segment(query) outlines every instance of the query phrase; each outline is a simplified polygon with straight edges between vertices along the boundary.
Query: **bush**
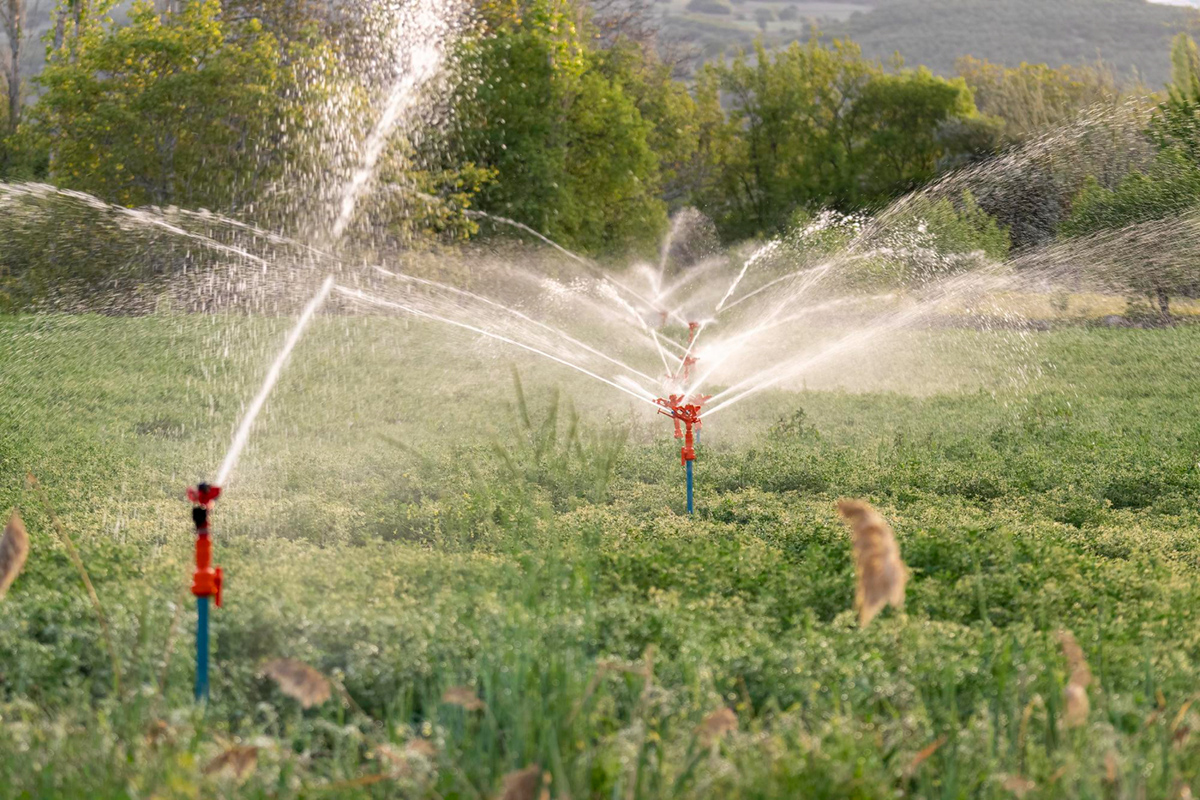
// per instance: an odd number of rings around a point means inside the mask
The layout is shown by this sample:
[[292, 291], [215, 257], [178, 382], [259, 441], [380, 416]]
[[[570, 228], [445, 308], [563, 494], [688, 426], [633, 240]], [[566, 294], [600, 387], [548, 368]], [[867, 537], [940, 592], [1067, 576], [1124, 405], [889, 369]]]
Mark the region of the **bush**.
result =
[[688, 11], [711, 14], [726, 15], [732, 14], [732, 6], [725, 0], [691, 0], [686, 7]]

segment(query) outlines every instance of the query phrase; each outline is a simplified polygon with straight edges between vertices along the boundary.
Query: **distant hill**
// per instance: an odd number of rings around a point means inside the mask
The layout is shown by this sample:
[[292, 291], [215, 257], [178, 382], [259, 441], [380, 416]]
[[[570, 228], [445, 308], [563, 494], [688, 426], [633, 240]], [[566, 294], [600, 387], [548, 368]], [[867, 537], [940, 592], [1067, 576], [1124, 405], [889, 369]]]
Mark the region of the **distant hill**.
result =
[[1179, 1], [1159, 4], [1138, 0], [857, 0], [850, 2], [799, 0], [667, 0], [658, 4], [664, 35], [687, 41], [709, 57], [743, 48], [761, 35], [770, 47], [805, 38], [814, 24], [827, 36], [848, 37], [860, 43], [868, 54], [886, 62], [898, 50], [909, 65], [926, 65], [939, 74], [953, 74], [957, 58], [969, 55], [1015, 66], [1023, 61], [1056, 65], [1095, 62], [1099, 57], [1110, 64], [1124, 80], [1136, 77], [1152, 89], [1163, 85], [1169, 78], [1169, 44], [1173, 35], [1192, 26], [1200, 28], [1200, 13]]

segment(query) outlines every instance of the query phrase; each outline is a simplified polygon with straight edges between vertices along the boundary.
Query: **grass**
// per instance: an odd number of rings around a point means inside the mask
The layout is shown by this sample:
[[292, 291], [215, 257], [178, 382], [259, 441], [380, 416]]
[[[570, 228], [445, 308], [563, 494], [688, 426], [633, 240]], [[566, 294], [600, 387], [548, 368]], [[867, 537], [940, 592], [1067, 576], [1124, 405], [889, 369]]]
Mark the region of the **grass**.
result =
[[[496, 347], [448, 355], [443, 332], [388, 319], [322, 318], [298, 350], [216, 515], [216, 560], [227, 571], [226, 607], [214, 614], [213, 703], [203, 712], [191, 706], [191, 535], [181, 489], [213, 468], [287, 321], [254, 317], [0, 317], [0, 420], [0, 510], [19, 505], [31, 534], [31, 558], [0, 607], [0, 797], [495, 797], [509, 774], [538, 764], [552, 798], [745, 797], [1177, 797], [1200, 773], [1199, 711], [1191, 703], [1200, 688], [1200, 512], [1200, 434], [1193, 403], [1200, 390], [1200, 330], [1063, 330], [1033, 334], [1014, 355], [1001, 333], [943, 330], [895, 336], [881, 353], [740, 405], [706, 424], [697, 470], [697, 518], [685, 517], [677, 448], [662, 420]], [[857, 627], [850, 539], [833, 506], [844, 495], [869, 499], [894, 526], [911, 575], [906, 608]], [[273, 658], [299, 658], [331, 677], [335, 699], [307, 712], [258, 672]], [[82, 556], [113, 634], [123, 673], [119, 697], [96, 612], [37, 495], [24, 487], [33, 470]], [[1086, 725], [1064, 726], [1063, 692], [1072, 672], [1055, 633], [1072, 630], [1094, 674]], [[251, 769], [203, 769], [234, 745], [257, 748]], [[487, 705], [475, 711], [441, 700], [449, 687], [467, 687]], [[735, 711], [738, 729], [725, 732], [721, 707]], [[519, 399], [509, 369], [516, 364], [524, 387]]]

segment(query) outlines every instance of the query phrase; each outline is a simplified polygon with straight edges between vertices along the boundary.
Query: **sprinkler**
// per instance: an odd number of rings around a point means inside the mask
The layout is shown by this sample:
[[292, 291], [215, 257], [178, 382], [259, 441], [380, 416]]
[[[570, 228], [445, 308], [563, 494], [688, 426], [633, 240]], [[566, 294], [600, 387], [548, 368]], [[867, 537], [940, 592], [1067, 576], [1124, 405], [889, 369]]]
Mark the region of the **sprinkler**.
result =
[[670, 395], [667, 399], [660, 398], [655, 401], [660, 407], [659, 413], [670, 417], [675, 421], [676, 438], [684, 438], [684, 443], [681, 450], [681, 461], [686, 470], [686, 486], [687, 510], [689, 514], [694, 514], [693, 489], [693, 463], [695, 459], [694, 431], [700, 424], [701, 406], [693, 403], [685, 404], [685, 398], [681, 395]]
[[223, 575], [221, 568], [212, 566], [211, 541], [209, 530], [209, 514], [213, 503], [221, 494], [221, 488], [203, 482], [187, 490], [187, 498], [193, 502], [192, 517], [196, 531], [196, 547], [195, 551], [196, 569], [193, 576], [192, 593], [197, 599], [197, 616], [195, 697], [197, 702], [206, 702], [209, 692], [208, 668], [209, 664], [209, 600], [214, 597], [216, 607], [221, 608]]

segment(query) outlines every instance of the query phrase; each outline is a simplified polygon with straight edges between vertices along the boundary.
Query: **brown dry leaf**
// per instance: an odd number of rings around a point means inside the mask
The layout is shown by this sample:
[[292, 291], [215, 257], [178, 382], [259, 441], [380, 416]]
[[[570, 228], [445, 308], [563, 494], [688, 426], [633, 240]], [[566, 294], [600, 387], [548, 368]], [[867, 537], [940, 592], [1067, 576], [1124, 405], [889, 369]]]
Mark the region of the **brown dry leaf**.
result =
[[1073, 683], [1068, 683], [1064, 690], [1064, 704], [1065, 708], [1063, 718], [1065, 726], [1069, 728], [1079, 727], [1086, 724], [1090, 709], [1090, 703], [1086, 690], [1080, 685]]
[[857, 581], [855, 605], [859, 613], [860, 625], [865, 626], [888, 604], [898, 607], [903, 605], [908, 572], [902, 560], [893, 530], [878, 512], [865, 502], [854, 500], [841, 500], [836, 504], [840, 515], [850, 525], [852, 532]]
[[1070, 671], [1070, 682], [1086, 688], [1092, 681], [1093, 677], [1082, 650], [1072, 633], [1064, 628], [1055, 633], [1067, 661]]
[[1182, 748], [1185, 746], [1190, 735], [1191, 730], [1189, 726], [1185, 725], [1181, 725], [1176, 728], [1173, 734], [1173, 742], [1177, 747]]
[[1067, 685], [1064, 690], [1064, 710], [1063, 721], [1066, 727], [1071, 728], [1085, 725], [1090, 711], [1090, 703], [1087, 693], [1087, 687], [1094, 679], [1081, 649], [1072, 633], [1066, 630], [1059, 630], [1056, 635], [1070, 669], [1070, 674]]
[[24, 524], [18, 512], [14, 511], [11, 516], [5, 528], [3, 536], [0, 540], [0, 600], [4, 597], [7, 591], [23, 569], [29, 553], [29, 540]]
[[301, 661], [290, 659], [277, 659], [264, 665], [262, 673], [275, 681], [282, 692], [299, 701], [305, 709], [326, 703], [331, 697], [331, 686], [329, 681], [323, 674]]
[[919, 767], [943, 746], [947, 740], [944, 735], [938, 737], [935, 741], [918, 752], [906, 767], [905, 774], [909, 776], [913, 775]]
[[164, 720], [160, 719], [156, 719], [148, 725], [145, 735], [145, 740], [148, 746], [154, 746], [163, 741], [169, 741], [172, 739], [170, 725]]
[[1002, 788], [1010, 792], [1018, 798], [1022, 798], [1037, 787], [1033, 781], [1018, 775], [1011, 775], [1006, 778], [1002, 784]]
[[1110, 749], [1105, 756], [1105, 782], [1109, 784], [1116, 784], [1119, 774], [1119, 766], [1116, 753]]
[[728, 707], [723, 707], [707, 715], [700, 725], [698, 731], [702, 743], [706, 748], [718, 741], [728, 733], [738, 729], [738, 719], [736, 713]]
[[480, 711], [486, 709], [486, 703], [480, 699], [470, 687], [464, 686], [450, 687], [443, 693], [442, 702], [458, 706], [468, 711]]
[[204, 775], [230, 775], [240, 782], [245, 780], [256, 768], [259, 748], [252, 746], [231, 746], [206, 765], [203, 770]]
[[534, 764], [524, 769], [511, 772], [504, 776], [502, 792], [499, 796], [500, 800], [539, 800], [539, 791], [543, 785], [543, 777], [540, 765]]
[[1180, 789], [1178, 796], [1179, 800], [1193, 800], [1193, 794], [1190, 788], [1187, 784], [1183, 784]]
[[435, 758], [437, 754], [437, 748], [433, 743], [425, 739], [413, 739], [408, 742], [405, 748], [406, 753], [411, 755], [420, 756], [429, 759]]

